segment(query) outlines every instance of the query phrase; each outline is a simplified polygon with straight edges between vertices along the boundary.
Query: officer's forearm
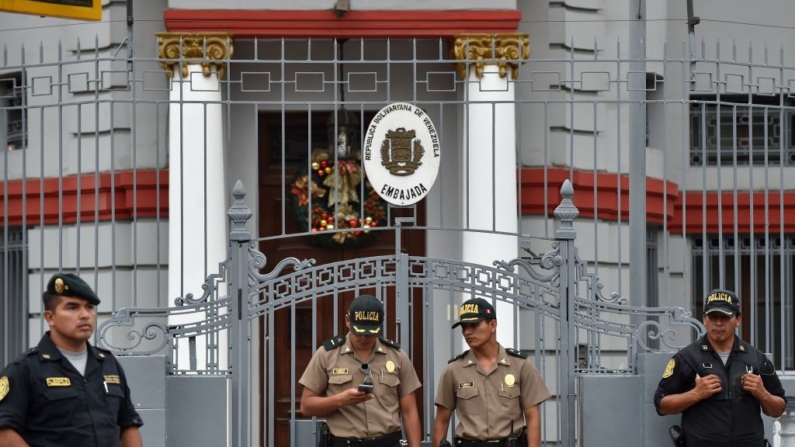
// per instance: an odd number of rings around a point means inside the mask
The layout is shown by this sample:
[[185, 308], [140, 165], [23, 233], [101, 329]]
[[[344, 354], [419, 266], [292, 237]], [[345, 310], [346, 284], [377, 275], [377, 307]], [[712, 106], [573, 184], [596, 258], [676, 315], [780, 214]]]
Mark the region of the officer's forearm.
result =
[[766, 391], [765, 390], [765, 395], [759, 401], [763, 411], [766, 415], [774, 418], [778, 417], [782, 415], [786, 406], [786, 401], [780, 397], [773, 395]]
[[534, 406], [524, 411], [525, 415], [527, 431], [526, 435], [527, 437], [527, 443], [528, 447], [540, 447], [541, 443], [540, 414], [539, 406]]
[[142, 447], [142, 441], [138, 427], [128, 427], [121, 433], [120, 442], [120, 447]]
[[451, 411], [446, 408], [437, 405], [437, 413], [434, 421], [432, 441], [432, 447], [438, 447], [442, 441], [446, 439], [450, 419], [451, 415]]
[[0, 447], [30, 447], [15, 430], [8, 428], [0, 428]]
[[342, 405], [340, 398], [341, 395], [323, 396], [314, 395], [310, 397], [303, 397], [300, 406], [300, 410], [303, 416], [308, 417], [322, 417], [333, 411], [339, 409]]
[[680, 413], [687, 409], [698, 402], [703, 399], [695, 392], [695, 389], [684, 393], [678, 394], [671, 394], [667, 395], [660, 401], [659, 408], [660, 415], [676, 414]]

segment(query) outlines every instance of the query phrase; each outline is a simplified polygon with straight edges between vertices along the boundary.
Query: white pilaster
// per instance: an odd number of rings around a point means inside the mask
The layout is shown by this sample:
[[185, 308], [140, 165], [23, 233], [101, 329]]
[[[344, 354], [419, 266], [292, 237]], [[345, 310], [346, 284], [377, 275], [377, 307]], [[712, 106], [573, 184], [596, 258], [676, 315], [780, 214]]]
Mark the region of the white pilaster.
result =
[[791, 405], [788, 405], [787, 410], [778, 419], [780, 427], [777, 433], [779, 439], [777, 441], [776, 447], [795, 447], [795, 407]]
[[[219, 272], [219, 263], [227, 258], [227, 191], [225, 177], [226, 163], [223, 144], [223, 119], [221, 102], [222, 98], [220, 79], [223, 75], [224, 61], [207, 61], [211, 58], [227, 57], [228, 36], [185, 35], [160, 33], [161, 58], [183, 59], [170, 63], [160, 63], [170, 70], [169, 139], [169, 266], [168, 296], [170, 300], [192, 294], [194, 299], [201, 297], [207, 276]], [[204, 336], [195, 338], [196, 369], [203, 370], [216, 363], [221, 369], [226, 368], [228, 360], [227, 340], [225, 332], [217, 340], [218, 358], [208, 358], [208, 339]], [[169, 325], [181, 325], [206, 319], [204, 312], [192, 315], [170, 315]], [[191, 354], [187, 339], [179, 343], [178, 367], [186, 370], [190, 364]]]
[[[465, 123], [464, 136], [464, 166], [462, 191], [464, 191], [464, 226], [473, 231], [464, 231], [462, 243], [463, 261], [490, 266], [497, 260], [510, 261], [518, 256], [518, 228], [515, 100], [514, 77], [520, 61], [530, 56], [527, 35], [511, 35], [491, 35], [461, 36], [457, 38], [455, 53], [459, 61], [459, 74], [468, 78], [464, 109]], [[503, 346], [518, 347], [518, 329], [514, 324], [514, 311], [510, 304], [498, 302], [496, 309], [498, 318], [497, 339]]]

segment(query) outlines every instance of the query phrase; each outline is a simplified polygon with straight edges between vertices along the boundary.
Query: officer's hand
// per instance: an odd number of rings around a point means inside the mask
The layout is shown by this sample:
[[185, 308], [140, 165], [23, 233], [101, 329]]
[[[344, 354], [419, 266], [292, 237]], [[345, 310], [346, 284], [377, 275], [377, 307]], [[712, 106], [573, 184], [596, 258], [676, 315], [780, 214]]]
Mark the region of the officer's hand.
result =
[[721, 391], [721, 383], [719, 377], [713, 374], [703, 377], [696, 375], [694, 392], [695, 392], [701, 400], [706, 399]]
[[767, 392], [762, 381], [761, 376], [754, 374], [746, 374], [741, 377], [741, 382], [744, 390], [752, 394], [756, 398], [760, 400], [765, 397]]
[[368, 401], [374, 397], [373, 393], [367, 393], [360, 391], [356, 388], [351, 388], [339, 394], [340, 402], [342, 406], [351, 405], [355, 405], [364, 402]]

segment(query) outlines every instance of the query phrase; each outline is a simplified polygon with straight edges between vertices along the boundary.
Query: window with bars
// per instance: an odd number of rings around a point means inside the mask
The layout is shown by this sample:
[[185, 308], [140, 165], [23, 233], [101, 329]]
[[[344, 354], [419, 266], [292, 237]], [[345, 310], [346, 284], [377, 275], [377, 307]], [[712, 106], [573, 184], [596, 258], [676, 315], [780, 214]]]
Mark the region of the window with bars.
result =
[[28, 269], [27, 262], [27, 245], [24, 230], [20, 229], [0, 230], [0, 363], [7, 364], [19, 355], [27, 348], [28, 318], [27, 304], [25, 298], [27, 291], [25, 284], [27, 280]]
[[795, 101], [790, 97], [755, 95], [749, 100], [748, 95], [722, 95], [719, 102], [717, 96], [691, 96], [690, 109], [690, 159], [691, 165], [756, 165], [774, 164], [795, 165], [795, 135], [793, 129], [795, 122]]
[[1, 128], [4, 134], [0, 134], [0, 142], [5, 135], [7, 150], [14, 150], [23, 149], [27, 143], [26, 126], [26, 110], [24, 106], [24, 100], [25, 90], [22, 81], [23, 79], [21, 73], [17, 73], [0, 77], [0, 121]]
[[795, 235], [722, 235], [711, 235], [704, 237], [693, 238], [693, 291], [697, 319], [703, 319], [703, 298], [710, 289], [721, 287], [737, 292], [742, 308], [742, 322], [740, 329], [742, 338], [764, 352], [771, 353], [778, 368], [795, 369], [795, 340], [789, 330], [795, 321], [795, 309], [793, 305], [795, 294]]

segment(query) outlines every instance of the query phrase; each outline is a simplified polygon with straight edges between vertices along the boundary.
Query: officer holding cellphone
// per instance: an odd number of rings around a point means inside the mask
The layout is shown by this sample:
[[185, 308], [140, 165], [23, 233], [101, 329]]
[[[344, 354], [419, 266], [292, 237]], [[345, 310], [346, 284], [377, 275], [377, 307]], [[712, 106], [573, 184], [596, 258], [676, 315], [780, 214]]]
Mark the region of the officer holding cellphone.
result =
[[401, 417], [409, 447], [420, 447], [421, 430], [416, 401], [414, 392], [422, 385], [410, 360], [397, 343], [383, 338], [384, 309], [382, 303], [375, 296], [363, 295], [354, 299], [344, 320], [349, 330], [348, 336], [338, 336], [324, 342], [312, 358], [298, 383], [304, 386], [299, 409], [304, 416], [326, 417], [330, 433], [326, 443], [326, 447], [337, 447], [355, 445], [370, 447], [397, 447], [401, 445]]

